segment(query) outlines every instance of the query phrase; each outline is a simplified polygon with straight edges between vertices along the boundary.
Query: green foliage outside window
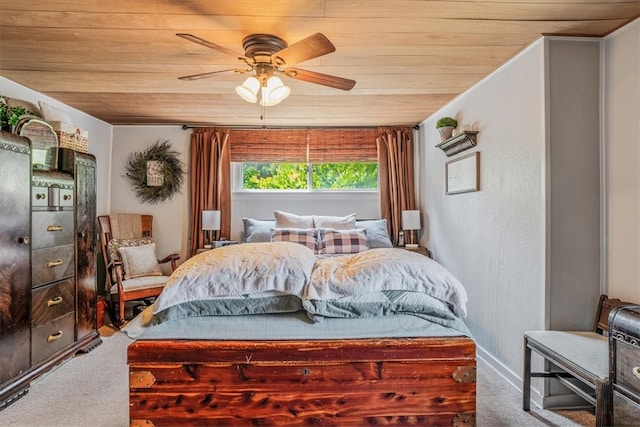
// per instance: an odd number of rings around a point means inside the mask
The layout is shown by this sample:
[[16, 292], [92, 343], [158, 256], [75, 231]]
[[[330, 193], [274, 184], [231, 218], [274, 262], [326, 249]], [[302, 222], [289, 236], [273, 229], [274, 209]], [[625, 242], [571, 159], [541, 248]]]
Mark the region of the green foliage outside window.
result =
[[[308, 189], [308, 175], [309, 165], [302, 163], [243, 163], [243, 189], [280, 190], [303, 190]], [[324, 163], [311, 165], [312, 189], [342, 190], [347, 189], [378, 189], [377, 163]]]

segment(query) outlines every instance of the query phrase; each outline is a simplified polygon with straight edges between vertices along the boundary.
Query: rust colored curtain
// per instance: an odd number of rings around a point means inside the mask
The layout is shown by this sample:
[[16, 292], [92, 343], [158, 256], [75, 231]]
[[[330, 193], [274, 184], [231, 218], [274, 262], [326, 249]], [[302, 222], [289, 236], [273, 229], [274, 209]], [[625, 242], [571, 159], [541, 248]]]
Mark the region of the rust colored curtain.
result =
[[229, 238], [231, 227], [231, 191], [229, 130], [225, 128], [195, 128], [191, 137], [190, 158], [191, 193], [191, 230], [190, 255], [195, 255], [196, 249], [204, 247], [204, 233], [202, 229], [202, 210], [220, 210], [221, 229], [215, 233], [214, 237], [217, 241], [221, 237]]
[[380, 187], [381, 216], [387, 220], [390, 235], [394, 244], [398, 244], [398, 235], [402, 225], [402, 210], [415, 210], [414, 173], [414, 161], [413, 134], [411, 128], [379, 128], [377, 142], [378, 156], [378, 168]]

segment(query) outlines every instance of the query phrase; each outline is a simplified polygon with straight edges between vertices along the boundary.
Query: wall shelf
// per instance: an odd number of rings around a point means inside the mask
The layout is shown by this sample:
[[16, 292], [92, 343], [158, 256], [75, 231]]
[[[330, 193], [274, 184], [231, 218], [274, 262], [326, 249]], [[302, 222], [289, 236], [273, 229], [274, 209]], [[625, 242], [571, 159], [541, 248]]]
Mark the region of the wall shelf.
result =
[[477, 145], [477, 137], [478, 131], [463, 131], [463, 132], [444, 141], [436, 145], [436, 147], [442, 149], [448, 157], [463, 151], [471, 148]]

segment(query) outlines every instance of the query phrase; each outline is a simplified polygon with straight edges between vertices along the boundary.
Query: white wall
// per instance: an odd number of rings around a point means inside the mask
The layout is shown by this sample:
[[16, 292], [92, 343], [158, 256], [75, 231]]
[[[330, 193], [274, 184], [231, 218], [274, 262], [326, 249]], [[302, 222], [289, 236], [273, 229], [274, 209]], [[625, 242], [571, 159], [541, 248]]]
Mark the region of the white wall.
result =
[[[181, 126], [113, 126], [113, 142], [111, 178], [111, 213], [129, 213], [150, 214], [154, 216], [153, 226], [158, 258], [174, 253], [180, 253], [182, 263], [186, 258], [188, 243], [189, 207], [188, 202], [189, 189], [188, 158], [190, 132], [182, 130]], [[128, 158], [132, 153], [145, 151], [158, 140], [169, 140], [174, 150], [180, 153], [180, 157], [186, 172], [180, 192], [168, 200], [155, 204], [143, 203], [137, 199], [135, 192], [130, 183], [126, 180], [124, 166]], [[170, 268], [163, 265], [163, 270]]]
[[640, 303], [640, 18], [605, 39], [604, 71], [605, 75], [604, 90], [604, 129], [606, 181], [607, 235], [607, 267], [606, 278], [610, 295], [629, 301]]
[[0, 94], [7, 97], [24, 100], [38, 106], [38, 101], [43, 101], [50, 105], [65, 111], [69, 114], [75, 125], [89, 132], [88, 145], [88, 152], [94, 155], [97, 161], [97, 215], [107, 214], [109, 210], [109, 189], [111, 169], [110, 161], [112, 130], [111, 125], [68, 106], [54, 99], [39, 93], [0, 76]]
[[[597, 278], [590, 280], [588, 293], [602, 278], [601, 290], [612, 296], [640, 302], [640, 134], [640, 19], [605, 39], [601, 66], [601, 115], [604, 131], [599, 131], [590, 118], [572, 134], [569, 130], [580, 120], [577, 113], [568, 129], [548, 116], [563, 101], [557, 92], [547, 99], [550, 82], [544, 79], [549, 59], [542, 40], [536, 42], [495, 72], [422, 123], [420, 133], [420, 206], [427, 220], [421, 243], [431, 248], [435, 258], [452, 271], [467, 287], [470, 299], [468, 323], [484, 356], [516, 384], [520, 384], [522, 364], [522, 331], [552, 325], [554, 320], [563, 323], [565, 309], [548, 298], [568, 299], [575, 294], [578, 281], [574, 280], [568, 293], [552, 276], [559, 278], [571, 272], [559, 264], [558, 254], [571, 261], [577, 277], [582, 271], [565, 249], [573, 245], [585, 245], [581, 239], [562, 242], [562, 233], [588, 221], [596, 248], [579, 248], [586, 258], [602, 247], [599, 255], [604, 274], [592, 265], [586, 265]], [[444, 165], [448, 158], [434, 146], [440, 141], [435, 128], [436, 119], [445, 115], [455, 116], [460, 123], [472, 123], [479, 132], [477, 147], [469, 151], [481, 151], [480, 192], [448, 196], [444, 194]], [[578, 190], [603, 191], [599, 209], [604, 217], [599, 228], [594, 227], [595, 212], [575, 215], [575, 224], [562, 228], [549, 219], [571, 220], [561, 211], [551, 209], [553, 183], [549, 181], [563, 169], [549, 160], [549, 156], [561, 157], [571, 168], [571, 152], [555, 152], [546, 141], [561, 149], [570, 148], [580, 160], [579, 168], [590, 167], [589, 179]], [[575, 74], [577, 80], [591, 79], [596, 85], [598, 72], [571, 71], [571, 59], [556, 55], [561, 62], [563, 79]], [[600, 171], [592, 153], [580, 153], [581, 148], [594, 149], [594, 133], [603, 137], [599, 143], [605, 172]], [[576, 194], [575, 200], [596, 209], [594, 195]], [[589, 322], [593, 311], [579, 308], [582, 323]], [[600, 41], [591, 39], [584, 42], [591, 49]], [[591, 90], [587, 103], [599, 103]], [[564, 103], [563, 107], [571, 116], [572, 105]], [[560, 53], [571, 52], [559, 42]], [[566, 147], [557, 146], [563, 140], [571, 140]], [[593, 67], [593, 54], [589, 53], [589, 66]], [[576, 101], [586, 94], [574, 94]], [[570, 186], [563, 186], [563, 192], [571, 191]]]
[[[435, 258], [449, 269], [465, 286], [469, 295], [469, 314], [466, 321], [479, 345], [513, 373], [521, 370], [522, 332], [540, 325], [543, 320], [542, 304], [545, 275], [544, 171], [545, 141], [543, 43], [539, 40], [505, 65], [422, 123], [420, 131], [421, 157], [421, 171], [418, 177], [422, 186], [420, 209], [425, 212], [427, 230], [421, 242], [432, 250]], [[445, 195], [445, 162], [450, 161], [436, 145], [440, 141], [435, 126], [436, 119], [446, 115], [454, 117], [461, 123], [470, 123], [479, 131], [477, 148], [469, 151], [480, 151], [480, 192]]]

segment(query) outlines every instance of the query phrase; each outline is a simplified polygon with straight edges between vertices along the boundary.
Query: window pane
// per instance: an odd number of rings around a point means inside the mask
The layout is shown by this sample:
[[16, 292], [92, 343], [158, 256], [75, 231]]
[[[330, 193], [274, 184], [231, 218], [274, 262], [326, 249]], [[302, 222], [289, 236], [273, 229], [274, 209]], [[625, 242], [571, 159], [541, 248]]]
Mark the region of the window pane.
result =
[[306, 163], [243, 163], [242, 171], [243, 173], [243, 189], [267, 189], [271, 190], [276, 189], [297, 189], [307, 189], [307, 167]]
[[378, 189], [377, 163], [322, 163], [322, 164], [312, 164], [312, 189]]

